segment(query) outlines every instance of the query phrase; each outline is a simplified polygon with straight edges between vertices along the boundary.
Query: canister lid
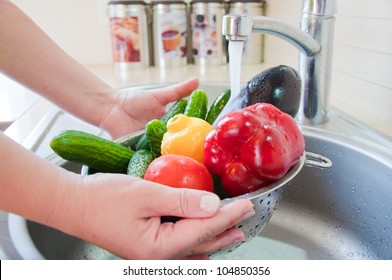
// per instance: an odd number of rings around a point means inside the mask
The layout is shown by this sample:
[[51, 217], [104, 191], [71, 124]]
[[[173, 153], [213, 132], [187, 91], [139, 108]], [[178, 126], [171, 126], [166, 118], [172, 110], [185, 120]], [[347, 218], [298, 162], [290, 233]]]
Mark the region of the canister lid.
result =
[[265, 3], [265, 0], [230, 0], [227, 2], [232, 3]]
[[135, 0], [133, 1], [110, 1], [109, 0], [108, 5], [146, 5], [146, 2], [142, 1]]
[[144, 11], [147, 4], [143, 1], [110, 1], [109, 3], [108, 1], [107, 12], [109, 17], [117, 17], [122, 18], [130, 16], [140, 12], [141, 8]]
[[151, 3], [152, 5], [167, 4], [177, 4], [186, 5], [186, 2], [185, 1], [175, 0], [165, 0], [167, 1], [163, 0], [152, 0]]
[[226, 1], [224, 0], [193, 0], [190, 2], [191, 4], [196, 3], [223, 3]]

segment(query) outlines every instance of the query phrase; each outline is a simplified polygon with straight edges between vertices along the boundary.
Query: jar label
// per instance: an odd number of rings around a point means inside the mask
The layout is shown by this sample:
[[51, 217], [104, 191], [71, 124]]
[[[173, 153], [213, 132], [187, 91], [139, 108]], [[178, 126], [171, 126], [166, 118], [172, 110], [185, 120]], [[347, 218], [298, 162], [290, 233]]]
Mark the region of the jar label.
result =
[[121, 18], [115, 17], [110, 19], [110, 27], [112, 40], [112, 44], [113, 58], [114, 62], [140, 62], [140, 45], [139, 22], [139, 17], [133, 17]]
[[167, 13], [159, 15], [157, 24], [158, 30], [158, 37], [159, 51], [160, 57], [166, 59], [170, 59], [176, 57], [186, 57], [187, 53], [187, 21], [186, 14], [174, 13]]
[[192, 52], [194, 57], [203, 58], [214, 58], [218, 56], [217, 26], [216, 19], [216, 14], [192, 14], [191, 20], [192, 26]]

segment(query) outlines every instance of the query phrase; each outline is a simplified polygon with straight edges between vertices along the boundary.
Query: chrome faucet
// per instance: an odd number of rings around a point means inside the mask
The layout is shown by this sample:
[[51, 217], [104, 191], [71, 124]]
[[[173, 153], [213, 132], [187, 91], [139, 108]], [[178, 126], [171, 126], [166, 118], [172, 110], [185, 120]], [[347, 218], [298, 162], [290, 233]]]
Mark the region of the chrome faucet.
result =
[[322, 124], [328, 120], [329, 101], [332, 66], [332, 60], [333, 40], [335, 20], [334, 16], [336, 9], [336, 0], [304, 0], [303, 4], [302, 17], [300, 29], [279, 20], [262, 16], [236, 15], [227, 15], [223, 17], [222, 33], [225, 35], [227, 40], [241, 41], [245, 40], [253, 33], [265, 33], [275, 35], [293, 44], [300, 50], [299, 65], [299, 72], [302, 80], [300, 108], [296, 117], [297, 121], [301, 124], [313, 125]]

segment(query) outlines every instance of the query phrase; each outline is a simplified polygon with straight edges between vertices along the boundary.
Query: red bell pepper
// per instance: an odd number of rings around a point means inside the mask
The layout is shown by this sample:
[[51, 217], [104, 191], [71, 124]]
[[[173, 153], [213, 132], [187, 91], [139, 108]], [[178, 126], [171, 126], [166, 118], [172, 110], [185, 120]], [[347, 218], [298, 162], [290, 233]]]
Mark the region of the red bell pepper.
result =
[[268, 103], [258, 103], [248, 107], [231, 112], [222, 117], [214, 128], [206, 137], [204, 147], [204, 163], [210, 172], [220, 177], [222, 186], [226, 193], [230, 196], [236, 196], [256, 190], [266, 186], [273, 182], [282, 178], [292, 166], [296, 164], [303, 154], [305, 147], [304, 138], [294, 119], [289, 115], [281, 111], [273, 105]]

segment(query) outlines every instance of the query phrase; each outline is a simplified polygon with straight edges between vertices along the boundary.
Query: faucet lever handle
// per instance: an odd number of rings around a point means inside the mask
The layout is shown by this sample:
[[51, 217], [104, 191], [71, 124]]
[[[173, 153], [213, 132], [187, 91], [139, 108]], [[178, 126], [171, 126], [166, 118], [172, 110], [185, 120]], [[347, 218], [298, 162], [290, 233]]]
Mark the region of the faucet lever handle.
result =
[[337, 5], [336, 0], [304, 0], [303, 2], [303, 6], [302, 13], [305, 14], [309, 14], [317, 16], [326, 16], [324, 17], [334, 16], [335, 13], [336, 15], [337, 9]]

